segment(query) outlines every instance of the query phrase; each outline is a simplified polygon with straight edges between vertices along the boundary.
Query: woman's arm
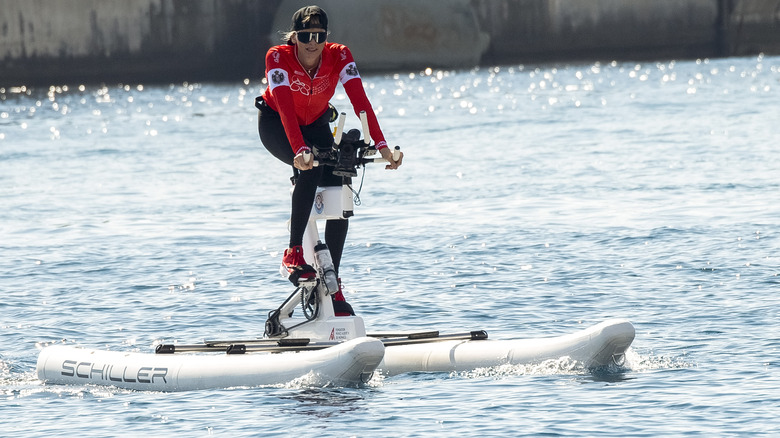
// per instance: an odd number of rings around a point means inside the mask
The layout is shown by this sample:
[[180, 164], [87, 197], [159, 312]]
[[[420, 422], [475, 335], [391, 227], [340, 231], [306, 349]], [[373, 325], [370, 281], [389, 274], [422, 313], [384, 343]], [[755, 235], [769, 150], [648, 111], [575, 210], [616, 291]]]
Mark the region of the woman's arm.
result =
[[345, 45], [342, 50], [345, 64], [341, 70], [340, 75], [340, 80], [352, 104], [356, 114], [358, 117], [361, 111], [365, 111], [367, 116], [371, 138], [373, 139], [378, 151], [387, 147], [387, 143], [379, 125], [378, 120], [363, 87], [362, 81], [353, 58], [348, 48]]

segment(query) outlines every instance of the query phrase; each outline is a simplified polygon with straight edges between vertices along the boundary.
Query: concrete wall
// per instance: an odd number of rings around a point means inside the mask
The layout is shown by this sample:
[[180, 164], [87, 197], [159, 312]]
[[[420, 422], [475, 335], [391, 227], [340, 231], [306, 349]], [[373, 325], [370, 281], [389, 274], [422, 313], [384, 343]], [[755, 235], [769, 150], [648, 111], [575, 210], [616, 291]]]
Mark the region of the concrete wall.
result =
[[[570, 60], [705, 57], [753, 54], [762, 51], [769, 54], [780, 53], [780, 0], [322, 0], [318, 3], [329, 13], [331, 40], [349, 44], [362, 71], [417, 69], [428, 67], [467, 68], [480, 64], [498, 64]], [[283, 0], [0, 0], [0, 86], [60, 83], [179, 81], [257, 79], [263, 72], [263, 55], [269, 46], [280, 42], [279, 30], [288, 30], [292, 12], [309, 1]]]
[[248, 1], [244, 0], [0, 0], [0, 84], [114, 80], [132, 82], [192, 78], [203, 79], [229, 77], [243, 71], [245, 76], [258, 67], [257, 53], [264, 52], [271, 43], [268, 32], [281, 0]]
[[653, 56], [676, 57], [704, 57], [713, 55], [718, 15], [718, 3], [712, 0], [647, 0], [643, 1], [615, 0], [576, 1], [568, 0], [520, 0], [514, 1], [474, 0], [482, 28], [491, 29], [491, 45], [484, 58], [496, 62], [506, 59], [558, 59], [615, 57], [632, 58]]
[[728, 0], [729, 8], [726, 12], [723, 40], [724, 53], [741, 55], [755, 53], [763, 51], [776, 54], [780, 52], [780, 0]]
[[[480, 30], [471, 0], [441, 0], [431, 1], [409, 0], [319, 0], [317, 4], [329, 14], [329, 37], [332, 41], [341, 42], [349, 46], [361, 70], [390, 70], [407, 68], [442, 67], [472, 67], [479, 64], [489, 42], [489, 35]], [[282, 3], [277, 13], [274, 29], [289, 29], [291, 16], [300, 7], [311, 4], [311, 0], [289, 0]]]

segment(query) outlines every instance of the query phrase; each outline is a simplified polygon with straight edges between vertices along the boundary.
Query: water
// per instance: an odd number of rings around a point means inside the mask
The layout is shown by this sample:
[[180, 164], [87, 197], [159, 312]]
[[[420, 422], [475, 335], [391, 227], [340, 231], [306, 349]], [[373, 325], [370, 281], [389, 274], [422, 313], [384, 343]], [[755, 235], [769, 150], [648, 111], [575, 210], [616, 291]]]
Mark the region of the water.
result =
[[[312, 387], [298, 381], [279, 386], [162, 394], [93, 387], [42, 385], [35, 377], [38, 349], [53, 343], [149, 352], [155, 343], [260, 335], [266, 314], [291, 292], [276, 270], [287, 239], [289, 169], [272, 158], [258, 142], [253, 98], [263, 89], [260, 83], [95, 86], [0, 90], [0, 386], [0, 436], [218, 435], [373, 436], [770, 436], [780, 434], [780, 297], [780, 161], [777, 123], [780, 57], [757, 57], [716, 60], [485, 68], [468, 71], [430, 71], [366, 77], [365, 83], [389, 142], [401, 145], [407, 157], [400, 171], [369, 169], [352, 224], [342, 270], [348, 298], [372, 331], [430, 329], [451, 332], [485, 328], [493, 339], [561, 335], [615, 316], [631, 319], [638, 333], [623, 368], [591, 373], [566, 360], [453, 374], [411, 374], [375, 379], [362, 388]], [[339, 110], [350, 110], [344, 94], [333, 99]]]

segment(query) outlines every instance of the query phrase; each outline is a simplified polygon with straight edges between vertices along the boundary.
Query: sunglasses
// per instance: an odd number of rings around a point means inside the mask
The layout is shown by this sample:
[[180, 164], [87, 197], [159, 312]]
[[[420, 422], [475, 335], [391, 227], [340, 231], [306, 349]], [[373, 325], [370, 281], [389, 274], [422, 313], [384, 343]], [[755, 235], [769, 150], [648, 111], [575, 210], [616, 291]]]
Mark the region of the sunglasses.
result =
[[327, 32], [296, 32], [297, 40], [303, 44], [307, 44], [313, 39], [318, 43], [324, 43], [327, 38]]

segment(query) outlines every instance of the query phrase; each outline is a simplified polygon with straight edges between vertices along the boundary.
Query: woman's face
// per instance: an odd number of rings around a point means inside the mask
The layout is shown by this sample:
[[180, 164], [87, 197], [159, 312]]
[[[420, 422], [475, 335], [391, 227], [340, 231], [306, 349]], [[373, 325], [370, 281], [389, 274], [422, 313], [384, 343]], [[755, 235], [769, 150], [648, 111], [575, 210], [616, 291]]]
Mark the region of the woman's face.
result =
[[[324, 49], [327, 33], [323, 28], [313, 28], [295, 32], [293, 36], [293, 42], [296, 44], [299, 57], [310, 59], [318, 58]], [[308, 42], [304, 43], [303, 39], [308, 39]], [[320, 42], [317, 42], [318, 35]]]

